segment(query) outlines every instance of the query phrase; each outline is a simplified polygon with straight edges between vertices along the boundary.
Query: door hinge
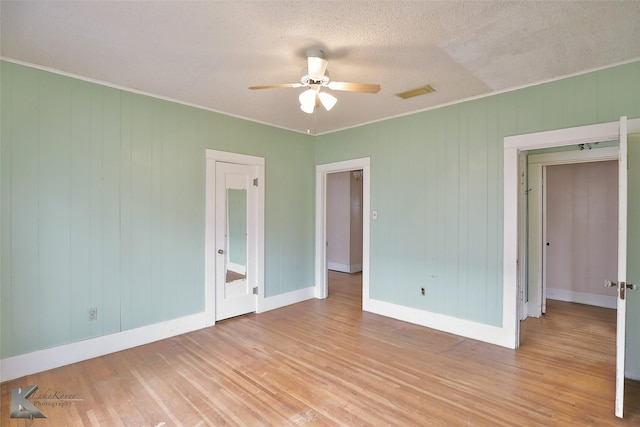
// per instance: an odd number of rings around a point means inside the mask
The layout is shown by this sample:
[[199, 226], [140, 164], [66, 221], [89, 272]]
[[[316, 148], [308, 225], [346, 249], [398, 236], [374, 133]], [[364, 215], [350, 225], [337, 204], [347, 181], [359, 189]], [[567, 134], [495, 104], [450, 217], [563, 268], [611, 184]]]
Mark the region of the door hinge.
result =
[[258, 185], [258, 178], [254, 178], [253, 181], [253, 185], [257, 187]]
[[254, 290], [252, 290], [254, 295], [258, 295], [258, 288], [257, 286], [252, 289]]

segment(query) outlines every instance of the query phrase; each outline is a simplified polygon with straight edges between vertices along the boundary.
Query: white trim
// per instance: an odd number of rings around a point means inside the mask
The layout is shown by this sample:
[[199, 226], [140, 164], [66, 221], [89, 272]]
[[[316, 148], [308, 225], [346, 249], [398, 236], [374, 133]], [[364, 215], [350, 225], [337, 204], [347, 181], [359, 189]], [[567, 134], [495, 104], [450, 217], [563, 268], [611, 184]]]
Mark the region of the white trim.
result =
[[614, 160], [618, 159], [618, 146], [612, 146], [610, 147], [595, 147], [592, 149], [552, 152], [553, 153], [533, 154], [528, 156], [528, 164], [541, 164], [542, 166], [568, 164], [593, 162]]
[[[313, 136], [326, 135], [393, 119], [464, 103], [532, 87], [603, 70], [633, 63], [639, 61], [640, 57], [636, 57], [609, 64], [559, 76], [552, 78], [533, 82], [522, 85], [494, 91], [434, 105], [422, 109], [414, 110], [377, 119], [319, 133], [314, 133]], [[205, 106], [147, 92], [68, 72], [7, 57], [0, 55], [0, 60], [80, 80], [159, 99], [177, 103], [220, 114], [298, 133], [308, 134], [308, 132], [284, 127], [246, 117], [217, 110]]]
[[241, 275], [245, 275], [246, 273], [246, 266], [244, 265], [239, 264], [230, 262], [227, 263], [227, 268], [228, 270], [236, 273]]
[[509, 149], [528, 150], [544, 148], [558, 147], [572, 145], [611, 141], [618, 141], [618, 121], [601, 124], [591, 125], [548, 131], [511, 136], [504, 137], [504, 147]]
[[362, 264], [354, 264], [350, 265], [332, 262], [327, 262], [327, 267], [329, 270], [341, 272], [350, 274], [362, 271]]
[[623, 418], [625, 382], [626, 336], [626, 313], [627, 307], [625, 295], [626, 289], [623, 284], [627, 282], [627, 251], [628, 191], [628, 139], [627, 116], [622, 116], [619, 122], [619, 168], [618, 187], [619, 191], [618, 198], [618, 263], [617, 280], [621, 288], [617, 293], [616, 356], [616, 380], [615, 413], [617, 417]]
[[577, 303], [595, 306], [612, 309], [616, 309], [616, 296], [613, 296], [583, 292], [553, 288], [547, 288], [546, 293], [547, 299], [557, 300], [561, 301]]
[[200, 329], [206, 327], [207, 319], [203, 312], [172, 320], [111, 334], [63, 345], [3, 359], [0, 362], [0, 383], [27, 375], [48, 370], [146, 344]]
[[371, 209], [370, 202], [370, 158], [365, 158], [316, 166], [316, 298], [325, 298], [327, 294], [326, 231], [326, 181], [328, 173], [340, 172], [358, 169], [363, 169], [363, 299], [362, 304], [363, 310], [466, 337], [506, 347], [513, 347], [513, 337], [508, 329], [478, 323], [467, 320], [394, 304], [378, 300], [371, 299], [369, 290], [370, 234]]
[[363, 236], [362, 240], [363, 248], [362, 278], [363, 302], [369, 298], [369, 274], [370, 252], [370, 157], [317, 165], [316, 168], [316, 261], [315, 265], [316, 273], [315, 297], [320, 299], [328, 297], [328, 285], [326, 243], [326, 202], [327, 174], [362, 169], [363, 173], [362, 179], [363, 191]]
[[533, 82], [500, 90], [495, 90], [490, 92], [438, 104], [430, 106], [425, 108], [397, 114], [392, 116], [360, 123], [356, 125], [344, 127], [321, 133], [314, 134], [317, 136], [324, 135], [364, 126], [380, 122], [391, 119], [439, 109], [450, 106], [495, 96], [545, 84], [570, 78], [588, 74], [595, 72], [628, 64], [634, 63], [640, 60], [640, 56], [600, 67], [592, 68], [551, 78]]
[[[518, 249], [519, 259], [523, 259], [528, 256], [528, 244], [527, 225], [525, 220], [525, 216], [522, 211], [526, 205], [527, 187], [528, 183], [524, 173], [522, 173], [519, 185], [518, 196], [519, 194], [518, 205], [518, 227], [520, 235], [524, 237], [520, 240]], [[526, 318], [528, 314], [528, 306], [523, 289], [519, 287], [518, 297], [520, 302], [518, 307], [519, 313], [519, 318], [522, 320]], [[518, 265], [518, 277], [519, 283], [526, 283], [527, 268], [525, 264], [521, 262]], [[519, 171], [527, 171], [526, 154], [522, 152], [519, 155]]]
[[519, 151], [515, 148], [508, 148], [505, 137], [504, 161], [503, 172], [504, 170], [503, 225], [505, 231], [503, 235], [503, 302], [502, 321], [505, 341], [510, 339], [507, 347], [516, 349], [519, 345], [519, 307], [518, 300], [519, 296], [518, 277], [518, 228], [519, 220], [518, 216], [519, 162]]
[[504, 333], [502, 328], [479, 323], [468, 320], [407, 307], [379, 300], [369, 299], [363, 306], [363, 310], [385, 316], [434, 329], [457, 335], [505, 347], [509, 347], [511, 341]]
[[543, 187], [545, 166], [618, 160], [618, 146], [597, 148], [538, 154], [528, 156], [529, 189], [528, 208], [529, 226], [528, 231], [529, 245], [526, 259], [528, 275], [527, 281], [528, 289], [527, 316], [540, 317], [545, 311], [545, 300], [550, 297], [546, 294], [545, 278], [546, 274], [546, 252], [543, 245], [546, 240], [546, 217], [545, 213], [546, 207], [546, 187]]
[[[509, 336], [513, 348], [517, 348], [519, 344], [518, 290], [519, 284], [517, 278], [518, 246], [519, 241], [518, 234], [518, 156], [520, 151], [541, 148], [555, 147], [585, 143], [591, 143], [618, 140], [618, 121], [606, 123], [565, 129], [504, 137], [504, 192], [503, 205], [504, 209], [503, 224], [504, 229], [503, 237], [503, 328], [505, 335]], [[640, 123], [640, 118], [632, 121]]]
[[0, 60], [18, 65], [40, 70], [94, 84], [127, 92], [170, 102], [211, 112], [229, 117], [233, 117], [247, 121], [306, 135], [308, 133], [302, 130], [289, 128], [258, 120], [248, 117], [219, 110], [199, 104], [140, 90], [121, 85], [68, 72], [59, 70], [51, 67], [48, 67], [6, 57], [0, 56]]
[[315, 286], [311, 286], [305, 288], [283, 294], [273, 296], [267, 298], [259, 299], [257, 313], [260, 313], [276, 309], [311, 299], [315, 297]]
[[265, 187], [265, 159], [261, 157], [208, 149], [205, 152], [206, 163], [205, 216], [205, 312], [208, 326], [215, 325], [215, 292], [216, 270], [215, 201], [215, 178], [216, 162], [231, 163], [256, 166], [258, 179], [256, 242], [257, 249], [256, 284], [258, 288], [258, 294], [256, 300], [256, 312], [259, 312], [261, 307], [264, 303], [264, 219]]
[[228, 163], [243, 164], [249, 165], [264, 166], [265, 164], [265, 159], [262, 157], [237, 153], [221, 151], [217, 150], [209, 149], [205, 149], [205, 155], [207, 159], [212, 159], [216, 161]]

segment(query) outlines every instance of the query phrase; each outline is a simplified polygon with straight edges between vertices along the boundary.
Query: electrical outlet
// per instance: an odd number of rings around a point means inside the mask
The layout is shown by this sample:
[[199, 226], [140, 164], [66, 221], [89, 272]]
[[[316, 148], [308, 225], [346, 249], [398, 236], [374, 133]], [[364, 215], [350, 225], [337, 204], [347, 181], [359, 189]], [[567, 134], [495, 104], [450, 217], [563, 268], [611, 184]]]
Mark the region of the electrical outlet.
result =
[[89, 308], [88, 312], [90, 322], [91, 321], [96, 321], [97, 319], [97, 308], [93, 307], [91, 308]]
[[425, 289], [423, 286], [421, 289], [421, 295], [424, 296], [425, 296]]

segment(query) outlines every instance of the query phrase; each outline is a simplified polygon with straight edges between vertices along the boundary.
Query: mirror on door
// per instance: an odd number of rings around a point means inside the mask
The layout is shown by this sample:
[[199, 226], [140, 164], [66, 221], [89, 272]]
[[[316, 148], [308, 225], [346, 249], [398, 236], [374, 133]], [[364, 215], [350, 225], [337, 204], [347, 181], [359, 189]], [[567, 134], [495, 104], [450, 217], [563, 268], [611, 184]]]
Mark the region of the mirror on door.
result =
[[227, 191], [227, 236], [226, 283], [231, 283], [235, 281], [246, 279], [247, 263], [247, 190], [243, 189], [235, 189], [229, 188]]

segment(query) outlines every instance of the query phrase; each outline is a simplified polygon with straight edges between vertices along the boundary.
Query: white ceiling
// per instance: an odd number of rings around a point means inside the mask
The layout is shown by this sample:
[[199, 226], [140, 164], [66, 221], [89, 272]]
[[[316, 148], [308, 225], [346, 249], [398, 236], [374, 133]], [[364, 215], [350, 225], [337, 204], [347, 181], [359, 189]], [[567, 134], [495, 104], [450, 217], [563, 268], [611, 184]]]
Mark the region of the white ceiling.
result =
[[[300, 132], [325, 133], [470, 98], [640, 58], [640, 1], [375, 1], [222, 1], [121, 1], [59, 2], [47, 1], [1, 1], [1, 57], [80, 76]], [[247, 90], [247, 86], [298, 82], [308, 48], [322, 48], [326, 53], [332, 80], [381, 84], [382, 90], [376, 95], [333, 91], [339, 102], [330, 113], [320, 109], [313, 118], [300, 110], [297, 98], [302, 89]], [[394, 94], [426, 84], [435, 88], [437, 92], [405, 101]]]

